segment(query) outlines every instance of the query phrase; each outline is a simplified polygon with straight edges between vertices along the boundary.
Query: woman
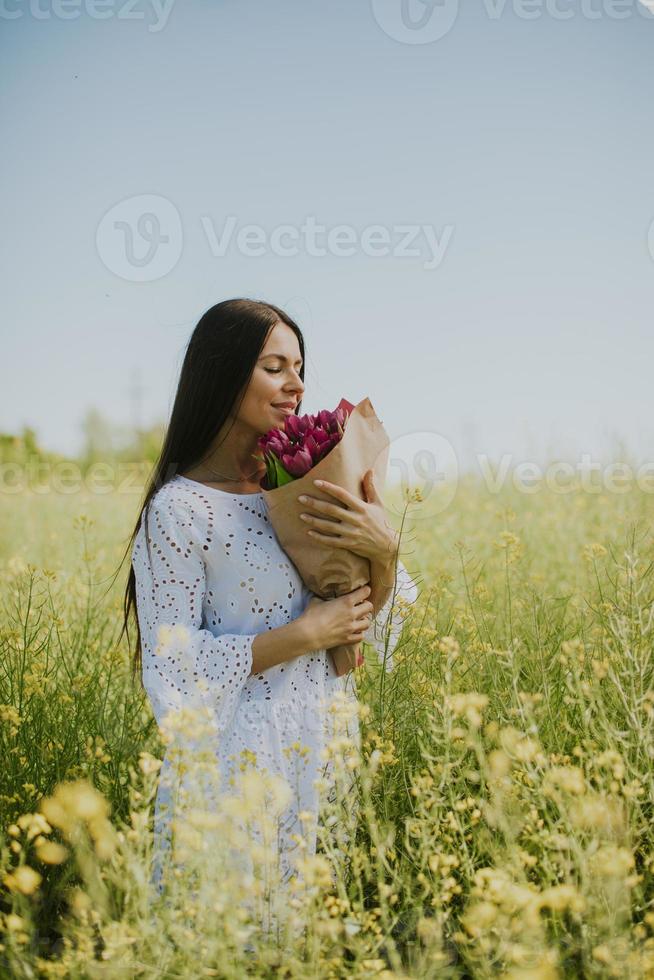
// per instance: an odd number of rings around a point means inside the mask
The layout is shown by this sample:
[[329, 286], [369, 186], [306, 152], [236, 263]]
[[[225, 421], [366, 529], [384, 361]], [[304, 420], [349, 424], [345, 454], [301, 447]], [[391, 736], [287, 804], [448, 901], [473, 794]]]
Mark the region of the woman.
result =
[[[343, 541], [370, 559], [375, 591], [366, 585], [343, 597], [322, 601], [308, 591], [274, 535], [259, 486], [266, 464], [255, 459], [258, 438], [292, 412], [299, 413], [304, 387], [304, 341], [299, 327], [284, 311], [270, 304], [237, 298], [217, 304], [203, 314], [188, 343], [167, 433], [132, 538], [132, 565], [125, 595], [125, 627], [131, 610], [137, 613], [137, 644], [134, 667], [139, 669], [158, 724], [162, 726], [167, 713], [198, 705], [210, 713], [214, 735], [211, 743], [225, 793], [242, 758], [256, 759], [256, 768], [282, 777], [292, 789], [292, 799], [280, 822], [277, 845], [282, 881], [294, 874], [293, 855], [299, 834], [307, 837], [306, 823], [297, 818], [303, 811], [318, 816], [320, 799], [314, 781], [326, 771], [319, 752], [333, 733], [326, 708], [333, 693], [345, 689], [350, 675], [337, 678], [328, 649], [366, 639], [383, 653], [384, 638], [378, 639], [374, 627], [383, 623], [398, 589], [411, 602], [417, 590], [397, 557], [398, 537], [385, 521], [383, 508], [371, 482], [367, 483], [369, 501], [358, 501], [342, 490], [328, 513], [307, 502], [308, 527], [318, 544], [333, 520], [342, 521]], [[161, 883], [163, 855], [170, 843], [170, 760], [167, 754], [161, 773], [155, 808], [155, 883]], [[391, 622], [395, 640], [401, 622], [397, 616]], [[288, 750], [299, 742], [310, 754]], [[309, 851], [315, 851], [315, 823]]]

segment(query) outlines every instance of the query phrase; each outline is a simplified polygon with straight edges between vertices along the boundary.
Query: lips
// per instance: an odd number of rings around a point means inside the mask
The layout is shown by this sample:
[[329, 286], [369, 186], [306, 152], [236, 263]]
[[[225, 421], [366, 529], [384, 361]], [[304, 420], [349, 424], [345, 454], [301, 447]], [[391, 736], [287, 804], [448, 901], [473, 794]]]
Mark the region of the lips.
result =
[[291, 402], [281, 403], [273, 404], [273, 408], [274, 407], [281, 409], [287, 409], [291, 411], [295, 410], [295, 403]]

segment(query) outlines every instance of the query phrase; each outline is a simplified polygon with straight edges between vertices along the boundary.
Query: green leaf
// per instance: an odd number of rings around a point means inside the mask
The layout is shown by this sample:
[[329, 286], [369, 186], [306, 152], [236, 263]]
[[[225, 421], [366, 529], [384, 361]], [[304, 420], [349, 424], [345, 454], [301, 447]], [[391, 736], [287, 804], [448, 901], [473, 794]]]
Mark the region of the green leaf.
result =
[[288, 473], [274, 453], [272, 452], [266, 454], [265, 458], [267, 470], [266, 474], [268, 486], [271, 490], [285, 485], [293, 481], [294, 478]]
[[273, 454], [274, 466], [274, 471], [275, 487], [281, 487], [293, 481], [294, 477], [289, 474], [278, 459]]

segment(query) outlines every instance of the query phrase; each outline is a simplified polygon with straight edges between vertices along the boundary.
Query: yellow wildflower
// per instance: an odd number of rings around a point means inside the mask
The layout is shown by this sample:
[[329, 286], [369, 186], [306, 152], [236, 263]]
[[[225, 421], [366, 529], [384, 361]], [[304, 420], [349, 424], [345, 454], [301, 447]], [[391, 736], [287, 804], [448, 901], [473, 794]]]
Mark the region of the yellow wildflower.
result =
[[4, 883], [7, 888], [25, 895], [31, 895], [37, 890], [42, 880], [42, 876], [35, 870], [27, 865], [21, 865], [4, 877]]

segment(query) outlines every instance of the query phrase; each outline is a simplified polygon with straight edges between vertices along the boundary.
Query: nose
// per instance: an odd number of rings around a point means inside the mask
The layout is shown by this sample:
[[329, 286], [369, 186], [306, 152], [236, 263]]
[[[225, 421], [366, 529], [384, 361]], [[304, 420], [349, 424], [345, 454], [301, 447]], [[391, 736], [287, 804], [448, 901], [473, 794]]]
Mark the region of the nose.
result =
[[305, 388], [303, 381], [297, 372], [295, 372], [295, 380], [289, 384], [285, 390], [286, 390], [288, 394], [295, 392], [298, 401], [300, 400], [304, 392]]

